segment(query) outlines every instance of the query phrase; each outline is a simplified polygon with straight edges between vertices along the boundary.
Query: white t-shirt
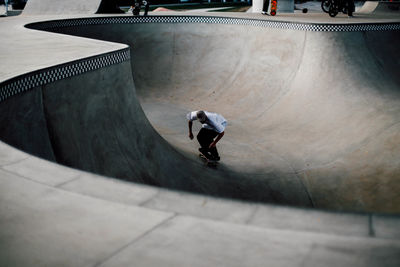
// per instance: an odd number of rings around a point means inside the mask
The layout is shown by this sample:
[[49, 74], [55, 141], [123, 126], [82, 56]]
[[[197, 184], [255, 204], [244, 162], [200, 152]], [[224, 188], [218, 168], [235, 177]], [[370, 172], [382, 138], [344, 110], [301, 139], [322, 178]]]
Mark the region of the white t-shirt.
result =
[[[207, 117], [207, 121], [203, 124], [202, 123], [202, 128], [204, 128], [216, 131], [216, 132], [220, 133], [224, 132], [226, 125], [227, 127], [227, 122], [225, 118], [222, 115], [215, 113], [204, 111]], [[197, 116], [197, 111], [193, 111], [189, 113], [186, 116], [189, 121], [193, 121], [198, 119]]]

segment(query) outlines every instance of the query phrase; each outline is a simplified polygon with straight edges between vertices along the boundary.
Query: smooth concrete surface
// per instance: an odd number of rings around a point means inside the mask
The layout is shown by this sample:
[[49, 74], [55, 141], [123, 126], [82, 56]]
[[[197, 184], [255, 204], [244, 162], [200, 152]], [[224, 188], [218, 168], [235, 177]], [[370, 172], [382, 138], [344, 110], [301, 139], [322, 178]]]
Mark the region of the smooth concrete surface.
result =
[[374, 11], [374, 13], [395, 13], [399, 14], [400, 12], [400, 4], [399, 2], [387, 1], [380, 1], [379, 4]]
[[[0, 142], [0, 226], [0, 266], [161, 266], [266, 266], [398, 266], [400, 262], [400, 218], [394, 215], [331, 212], [235, 201], [135, 184], [75, 170], [39, 159]], [[23, 29], [22, 25], [36, 19], [26, 18], [0, 20], [2, 34], [8, 38], [1, 40], [1, 60], [10, 64], [1, 64], [1, 81], [23, 73], [95, 54], [103, 53], [126, 46], [112, 43]], [[162, 129], [156, 125], [164, 120], [156, 119], [165, 109], [178, 118], [180, 112], [188, 109], [171, 103], [160, 103], [155, 91], [150, 91], [147, 97], [138, 84], [135, 59], [133, 55], [133, 78], [143, 105], [153, 125], [167, 140], [169, 129]], [[102, 87], [99, 94], [108, 96], [107, 83], [114, 83], [100, 79], [90, 82], [84, 78], [101, 76], [109, 78], [104, 72], [114, 73], [131, 69], [126, 63], [71, 79], [70, 85], [79, 85], [79, 81], [92, 91], [91, 83], [97, 83]], [[59, 97], [68, 101], [65, 95], [55, 93], [62, 88], [68, 91], [68, 80], [55, 85], [44, 86], [40, 90], [48, 97], [54, 93], [53, 101]], [[306, 50], [315, 51], [321, 36], [312, 33], [304, 34], [303, 38], [312, 38]], [[369, 47], [373, 52], [380, 43], [373, 40], [387, 36], [381, 32], [367, 36]], [[385, 46], [379, 60], [382, 67], [393, 64], [387, 51], [393, 48]], [[186, 146], [178, 145], [181, 138], [165, 143], [167, 147], [182, 151]], [[336, 37], [345, 44], [350, 34], [326, 34], [323, 38]], [[385, 113], [386, 97], [377, 96], [380, 111]], [[388, 139], [387, 148], [399, 146], [396, 139]], [[334, 49], [333, 45], [317, 54], [322, 55], [327, 51], [339, 51], [344, 45]], [[396, 105], [396, 99], [390, 90], [386, 94]], [[389, 72], [386, 86], [397, 74]], [[19, 42], [14, 42], [13, 50], [9, 49], [12, 38], [18, 38]], [[357, 34], [351, 37], [359, 44], [362, 39]], [[53, 115], [62, 109], [55, 105]], [[30, 51], [28, 56], [21, 55], [21, 51]], [[328, 100], [339, 95], [328, 95]], [[24, 64], [15, 59], [24, 58]], [[148, 32], [147, 24], [141, 29]], [[63, 40], [69, 44], [62, 47]], [[179, 32], [174, 32], [174, 37], [179, 36]], [[216, 27], [217, 31], [226, 27]], [[172, 125], [182, 125], [174, 121]], [[228, 142], [220, 146], [230, 146]]]
[[[400, 263], [400, 218], [379, 216], [372, 221], [369, 215], [321, 212], [231, 201], [150, 187], [99, 176], [60, 166], [13, 149], [2, 143], [0, 151], [12, 150], [7, 159], [0, 157], [0, 227], [0, 266], [158, 266], [162, 265], [171, 266], [336, 266], [396, 266]], [[376, 235], [367, 234], [372, 226]]]
[[370, 14], [372, 13], [377, 14], [381, 13], [386, 14], [386, 15], [391, 13], [398, 14], [400, 11], [399, 6], [400, 8], [400, 4], [399, 2], [391, 1], [365, 1], [365, 2], [362, 6], [358, 11], [360, 13], [365, 13]]
[[[146, 24], [139, 27], [135, 25], [101, 25], [60, 29], [64, 33], [129, 44], [132, 49], [132, 68], [135, 86], [143, 108], [153, 127], [189, 161], [179, 164], [179, 171], [173, 174], [173, 178], [159, 179], [195, 183], [185, 188], [195, 191], [254, 200], [339, 210], [391, 212], [399, 212], [398, 184], [396, 179], [400, 176], [398, 132], [399, 102], [399, 63], [390, 56], [396, 54], [400, 43], [398, 31], [380, 32], [309, 32], [278, 29], [267, 29], [248, 26], [200, 24]], [[192, 165], [197, 153], [197, 144], [187, 139], [187, 124], [183, 115], [190, 111], [204, 109], [219, 112], [225, 116], [230, 123], [220, 146], [222, 161], [217, 169], [209, 173]], [[201, 187], [198, 183], [206, 173], [211, 176], [216, 188], [224, 182], [224, 187], [217, 190]], [[224, 178], [228, 176], [245, 192], [252, 192], [251, 196], [235, 191]], [[80, 163], [64, 161], [68, 165], [78, 167]], [[181, 158], [177, 155], [173, 160], [181, 163]], [[383, 77], [378, 83], [375, 77]], [[58, 133], [69, 131], [63, 128]], [[272, 54], [270, 47], [275, 47]], [[172, 157], [173, 151], [167, 153]]]
[[57, 14], [62, 15], [68, 14], [72, 15], [81, 14], [95, 14], [100, 7], [101, 1], [97, 0], [87, 0], [83, 1], [77, 0], [68, 0], [68, 5], [65, 4], [65, 1], [61, 0], [29, 0], [26, 5], [23, 12], [24, 15], [53, 15]]
[[382, 13], [395, 13], [399, 14], [400, 12], [400, 4], [399, 2], [387, 1], [379, 1], [375, 2], [367, 1], [365, 3], [365, 10], [363, 6], [363, 9], [360, 11], [363, 11], [377, 14]]
[[34, 89], [27, 92], [20, 98], [14, 98], [8, 99], [7, 104], [0, 106], [0, 116], [2, 137], [2, 141], [28, 152], [35, 151], [39, 151], [35, 155], [48, 160], [55, 161], [55, 156], [52, 150], [45, 116], [42, 111], [43, 110], [42, 99], [42, 94], [39, 88], [32, 88]]
[[360, 8], [358, 12], [363, 13], [370, 13], [374, 12], [378, 5], [379, 5], [379, 1], [365, 1], [364, 5]]
[[29, 0], [26, 5], [23, 12], [25, 15], [75, 15], [79, 14], [83, 15], [87, 14], [104, 13], [124, 13], [117, 5], [117, 0], [87, 0], [83, 1], [77, 0], [68, 0], [68, 2], [61, 0]]
[[[17, 76], [37, 70], [53, 66], [58, 64], [75, 60], [78, 58], [84, 58], [110, 52], [126, 47], [126, 45], [101, 41], [91, 40], [76, 37], [59, 35], [55, 38], [53, 33], [35, 31], [26, 29], [23, 25], [39, 20], [29, 16], [21, 15], [21, 16], [2, 18], [1, 23], [1, 47], [0, 61], [4, 62], [12, 60], [13, 64], [2, 65], [0, 72], [1, 81], [5, 81]], [[47, 19], [53, 19], [60, 18], [59, 16], [48, 16]], [[17, 36], [14, 32], [24, 32]], [[46, 40], [46, 46], [43, 45], [43, 40]], [[79, 49], [74, 48], [79, 45]]]

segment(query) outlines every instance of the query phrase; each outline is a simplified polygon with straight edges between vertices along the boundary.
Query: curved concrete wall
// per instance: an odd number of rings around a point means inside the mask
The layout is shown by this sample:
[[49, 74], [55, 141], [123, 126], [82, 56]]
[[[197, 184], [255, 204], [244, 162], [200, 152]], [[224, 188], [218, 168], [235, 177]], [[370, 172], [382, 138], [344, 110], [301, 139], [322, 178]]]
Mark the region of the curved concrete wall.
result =
[[[137, 266], [230, 266], [349, 266], [353, 267], [378, 266], [400, 266], [399, 217], [379, 214], [330, 212], [253, 203], [248, 203], [130, 183], [61, 166], [25, 153], [0, 141], [0, 238], [2, 246], [0, 252], [0, 266], [129, 266], [133, 263]], [[119, 95], [133, 95], [135, 90], [121, 87], [121, 83], [132, 85], [127, 51], [125, 45], [51, 33], [28, 30], [21, 27], [29, 21], [37, 21], [45, 18], [21, 17], [17, 19], [0, 19], [3, 50], [1, 56], [3, 64], [0, 73], [0, 115], [4, 111], [9, 119], [0, 123], [1, 131], [25, 119], [21, 129], [13, 128], [29, 137], [41, 129], [45, 132], [52, 127], [27, 125], [43, 118], [30, 116], [45, 109], [59, 115], [65, 121], [66, 114], [59, 112], [69, 105], [83, 112], [77, 118], [77, 112], [71, 113], [73, 124], [83, 134], [88, 134], [87, 122], [97, 130], [106, 131], [92, 122], [99, 119], [102, 125], [106, 120], [96, 116], [92, 109], [94, 103], [105, 103], [99, 114], [114, 118], [106, 113], [115, 110], [113, 104]], [[158, 110], [145, 102], [139, 92], [144, 108], [152, 123], [163, 136], [170, 139], [176, 134], [163, 131], [156, 120], [170, 104], [153, 102], [163, 108]], [[60, 101], [56, 91], [61, 91], [60, 96], [64, 101], [60, 106], [48, 108], [49, 101]], [[177, 110], [175, 118], [181, 118], [183, 110]], [[132, 57], [131, 64], [135, 66], [139, 62]], [[222, 148], [228, 147], [224, 136]], [[135, 105], [134, 100], [129, 99], [124, 101]], [[230, 119], [230, 133], [234, 127]], [[98, 139], [93, 137], [93, 144], [98, 143]], [[189, 148], [193, 157], [194, 146]], [[175, 126], [185, 121], [183, 117]], [[227, 157], [220, 165], [226, 165]], [[70, 138], [65, 134], [60, 138]], [[71, 94], [81, 95], [82, 99]], [[183, 146], [188, 148], [189, 141]]]
[[[2, 140], [7, 143], [12, 145], [27, 152], [45, 159], [55, 161], [56, 157], [53, 150], [52, 138], [49, 134], [49, 127], [48, 113], [46, 113], [47, 103], [45, 98], [45, 94], [49, 85], [58, 81], [65, 83], [71, 82], [74, 78], [85, 73], [101, 69], [111, 65], [120, 63], [129, 59], [129, 50], [125, 49], [99, 56], [95, 56], [25, 74], [6, 81], [0, 84], [0, 115]], [[74, 87], [82, 89], [81, 84], [75, 84]]]
[[[132, 70], [139, 96], [152, 123], [169, 143], [160, 138], [147, 121], [136, 100], [129, 66], [125, 63], [113, 70], [106, 69], [69, 80], [63, 80], [49, 85], [44, 92], [45, 111], [53, 148], [58, 162], [99, 173], [147, 183], [211, 194], [280, 203], [346, 210], [369, 210], [397, 212], [398, 203], [395, 179], [399, 172], [396, 163], [399, 144], [396, 140], [398, 108], [398, 82], [396, 69], [391, 73], [386, 66], [394, 64], [387, 55], [398, 47], [396, 42], [382, 46], [382, 42], [393, 36], [393, 32], [365, 32], [367, 28], [395, 29], [399, 24], [361, 25], [317, 25], [220, 18], [186, 17], [152, 17], [150, 22], [191, 22], [189, 21], [245, 24], [241, 26], [223, 25], [196, 24], [159, 24], [131, 25], [148, 19], [126, 17], [63, 21], [37, 26], [55, 31], [127, 43], [132, 49]], [[194, 105], [217, 109], [224, 114], [232, 124], [225, 146], [226, 163], [216, 170], [204, 168], [196, 161], [195, 148], [185, 149], [185, 132], [167, 135], [176, 128], [165, 129], [163, 121], [172, 124]], [[364, 28], [364, 32], [340, 33], [303, 32], [293, 29], [324, 30], [328, 28], [353, 31]], [[272, 29], [254, 26], [285, 27], [289, 29], [274, 32], [276, 38], [270, 39]], [[164, 109], [160, 118], [153, 114], [152, 104]], [[371, 75], [386, 76], [378, 85]], [[250, 162], [242, 159], [243, 155], [255, 159]], [[255, 129], [261, 133], [256, 134], [245, 129]], [[386, 170], [383, 175], [375, 172], [381, 169]], [[381, 145], [389, 142], [394, 145], [390, 147]], [[109, 24], [114, 20], [124, 24]], [[162, 99], [169, 99], [167, 106]], [[379, 161], [374, 155], [381, 155]]]
[[359, 11], [357, 12], [362, 13], [375, 13], [379, 14], [390, 13], [396, 14], [394, 13], [399, 13], [400, 9], [399, 10], [400, 4], [400, 3], [396, 2], [388, 1], [366, 1]]
[[[17, 138], [18, 142], [13, 142], [15, 133], [2, 130], [2, 139], [10, 144], [35, 155], [50, 159], [46, 154], [53, 153], [57, 162], [80, 169], [137, 182], [164, 187], [228, 197], [307, 206], [311, 205], [302, 185], [292, 176], [283, 177], [281, 183], [286, 185], [286, 192], [275, 194], [274, 190], [270, 190], [261, 177], [255, 177], [250, 174], [240, 175], [228, 172], [224, 175], [211, 169], [205, 169], [202, 164], [176, 151], [156, 133], [147, 120], [136, 98], [130, 65], [126, 60], [128, 58], [125, 50], [111, 54], [113, 58], [108, 58], [107, 55], [63, 65], [12, 80], [1, 85], [2, 105], [4, 109], [21, 109], [19, 101], [11, 101], [25, 95], [35, 89], [38, 84], [42, 86], [39, 97], [43, 103], [35, 111], [36, 116], [45, 117], [44, 129], [35, 128], [33, 131], [44, 134], [33, 137], [25, 143], [23, 139]], [[14, 125], [24, 126], [24, 121], [10, 121], [9, 117], [3, 116], [2, 125]], [[22, 137], [30, 130], [28, 126], [24, 129], [20, 129]], [[45, 141], [51, 144], [45, 152], [42, 145]], [[32, 143], [38, 145], [32, 149], [28, 146]], [[275, 179], [270, 181], [271, 185], [277, 183]], [[270, 174], [273, 179], [276, 174]]]

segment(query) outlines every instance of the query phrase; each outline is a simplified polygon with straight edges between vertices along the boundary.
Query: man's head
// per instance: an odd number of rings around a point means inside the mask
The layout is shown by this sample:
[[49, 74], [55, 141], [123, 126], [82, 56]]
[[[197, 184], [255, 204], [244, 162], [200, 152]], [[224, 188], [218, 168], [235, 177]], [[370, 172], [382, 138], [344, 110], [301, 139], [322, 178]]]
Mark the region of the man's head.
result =
[[201, 111], [198, 111], [196, 115], [197, 115], [198, 120], [202, 123], [205, 123], [207, 121], [207, 117], [204, 111], [200, 110]]

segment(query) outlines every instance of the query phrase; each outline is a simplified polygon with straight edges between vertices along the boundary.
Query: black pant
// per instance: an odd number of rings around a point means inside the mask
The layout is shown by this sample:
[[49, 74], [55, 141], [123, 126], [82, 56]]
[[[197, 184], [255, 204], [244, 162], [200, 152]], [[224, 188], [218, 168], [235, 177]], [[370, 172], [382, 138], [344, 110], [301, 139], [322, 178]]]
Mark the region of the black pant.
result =
[[353, 12], [355, 8], [354, 1], [352, 0], [346, 0], [347, 2], [347, 10], [348, 8], [347, 13], [350, 16], [354, 15], [353, 14]]
[[263, 7], [262, 11], [264, 12], [268, 12], [269, 4], [270, 0], [264, 0]]
[[210, 152], [211, 156], [215, 158], [219, 157], [219, 155], [216, 147], [210, 148], [212, 149], [209, 148], [210, 144], [214, 141], [214, 139], [218, 134], [218, 132], [209, 129], [203, 128], [198, 132], [197, 139], [203, 151], [208, 152]]

